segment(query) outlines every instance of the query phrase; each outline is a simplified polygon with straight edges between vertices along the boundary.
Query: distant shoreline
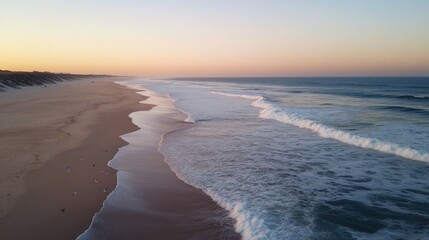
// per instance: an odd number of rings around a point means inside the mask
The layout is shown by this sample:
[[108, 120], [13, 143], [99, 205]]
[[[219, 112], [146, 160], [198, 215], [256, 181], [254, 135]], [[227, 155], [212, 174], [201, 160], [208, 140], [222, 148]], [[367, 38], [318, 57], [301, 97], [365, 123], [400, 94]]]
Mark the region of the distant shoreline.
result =
[[37, 71], [29, 72], [19, 72], [4, 70], [0, 70], [0, 92], [4, 91], [8, 89], [18, 89], [22, 87], [33, 86], [41, 86], [54, 83], [72, 80], [86, 78], [115, 77], [110, 75], [101, 75], [81, 74], [61, 73], [41, 72]]

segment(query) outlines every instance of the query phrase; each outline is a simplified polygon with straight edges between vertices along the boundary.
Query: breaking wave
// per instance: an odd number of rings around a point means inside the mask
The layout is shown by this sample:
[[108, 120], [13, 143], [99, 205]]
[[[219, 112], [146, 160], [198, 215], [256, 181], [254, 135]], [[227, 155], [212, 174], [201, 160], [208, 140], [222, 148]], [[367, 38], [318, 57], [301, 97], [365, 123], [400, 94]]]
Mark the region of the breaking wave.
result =
[[284, 123], [293, 125], [301, 128], [310, 130], [316, 133], [321, 137], [333, 139], [358, 147], [371, 149], [386, 153], [392, 154], [414, 160], [429, 162], [429, 153], [420, 152], [414, 149], [398, 145], [398, 144], [386, 142], [373, 138], [363, 137], [351, 134], [344, 131], [338, 130], [310, 120], [301, 118], [293, 114], [287, 113], [283, 109], [268, 101], [263, 96], [251, 95], [245, 95], [217, 92], [212, 91], [211, 93], [231, 97], [238, 97], [246, 99], [255, 100], [250, 104], [253, 106], [261, 109], [259, 116], [260, 118], [276, 120]]

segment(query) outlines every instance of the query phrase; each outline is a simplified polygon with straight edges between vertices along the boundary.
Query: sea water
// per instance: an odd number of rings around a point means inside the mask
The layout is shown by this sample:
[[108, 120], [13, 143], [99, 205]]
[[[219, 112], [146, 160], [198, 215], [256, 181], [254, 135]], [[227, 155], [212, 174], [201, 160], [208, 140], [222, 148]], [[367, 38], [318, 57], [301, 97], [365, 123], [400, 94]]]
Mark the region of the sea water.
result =
[[195, 187], [200, 188], [230, 212], [230, 216], [236, 220], [236, 230], [246, 239], [429, 239], [429, 78], [208, 78], [198, 79], [185, 79], [155, 80], [146, 79], [129, 81], [128, 85], [141, 86], [164, 95], [179, 109], [189, 115], [186, 121], [193, 123], [184, 128], [166, 134], [160, 147], [166, 161], [179, 178]]

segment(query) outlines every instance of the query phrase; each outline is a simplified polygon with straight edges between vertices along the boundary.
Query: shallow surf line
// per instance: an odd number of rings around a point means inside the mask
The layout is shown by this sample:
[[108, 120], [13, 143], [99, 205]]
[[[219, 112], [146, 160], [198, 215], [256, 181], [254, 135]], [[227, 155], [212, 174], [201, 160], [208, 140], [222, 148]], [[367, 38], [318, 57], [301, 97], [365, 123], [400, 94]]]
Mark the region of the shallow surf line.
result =
[[421, 161], [429, 163], [429, 153], [423, 153], [411, 148], [401, 146], [394, 143], [384, 142], [378, 139], [363, 137], [351, 134], [344, 131], [338, 130], [310, 120], [301, 118], [287, 113], [279, 107], [274, 104], [267, 101], [263, 96], [251, 95], [245, 95], [217, 92], [213, 91], [210, 93], [230, 97], [237, 97], [251, 100], [255, 100], [250, 104], [253, 106], [261, 109], [259, 115], [260, 118], [276, 120], [284, 123], [293, 125], [303, 129], [307, 129], [318, 134], [319, 136], [337, 140], [347, 144], [353, 145], [358, 147], [371, 149], [386, 153], [392, 154], [409, 159]]

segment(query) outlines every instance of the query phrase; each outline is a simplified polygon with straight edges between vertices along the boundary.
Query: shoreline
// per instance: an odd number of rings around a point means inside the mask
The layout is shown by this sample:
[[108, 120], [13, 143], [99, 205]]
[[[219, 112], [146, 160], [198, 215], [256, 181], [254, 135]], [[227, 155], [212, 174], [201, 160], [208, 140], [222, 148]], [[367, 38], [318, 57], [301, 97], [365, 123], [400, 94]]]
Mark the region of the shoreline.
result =
[[121, 136], [128, 144], [120, 149], [113, 159], [109, 162], [109, 166], [118, 170], [118, 183], [116, 188], [105, 201], [102, 209], [94, 217], [90, 227], [78, 238], [79, 240], [104, 239], [241, 239], [240, 235], [234, 229], [234, 220], [229, 216], [229, 212], [223, 208], [200, 189], [195, 188], [181, 180], [165, 161], [165, 156], [159, 151], [159, 147], [165, 134], [186, 126], [185, 115], [176, 108], [172, 106], [170, 100], [146, 89], [137, 88], [128, 86], [148, 98], [140, 103], [154, 105], [152, 110], [133, 112], [130, 116], [134, 124], [140, 128], [138, 130]]
[[[144, 97], [113, 82], [116, 79], [110, 79], [99, 79], [95, 84], [85, 80], [78, 80], [52, 86], [47, 89], [28, 88], [22, 90], [13, 90], [16, 97], [12, 97], [2, 105], [2, 110], [9, 108], [13, 110], [32, 107], [39, 108], [46, 106], [46, 102], [53, 104], [61, 104], [62, 99], [67, 97], [62, 94], [61, 89], [75, 95], [76, 101], [64, 100], [71, 104], [83, 101], [87, 98], [92, 100], [90, 104], [84, 103], [63, 116], [58, 122], [51, 122], [47, 119], [41, 119], [39, 124], [29, 127], [26, 122], [6, 123], [15, 127], [11, 134], [3, 136], [2, 142], [12, 142], [21, 146], [28, 151], [25, 155], [6, 147], [1, 151], [7, 151], [15, 161], [22, 161], [21, 165], [11, 165], [10, 161], [5, 161], [2, 165], [9, 164], [8, 175], [15, 175], [12, 169], [20, 169], [14, 183], [2, 178], [2, 192], [8, 197], [7, 201], [10, 205], [2, 204], [6, 213], [0, 220], [0, 231], [5, 239], [74, 239], [88, 227], [94, 214], [99, 211], [108, 194], [112, 191], [116, 184], [116, 170], [107, 166], [107, 162], [114, 156], [120, 147], [127, 143], [118, 136], [136, 130], [136, 126], [132, 124], [128, 115], [137, 110], [148, 110], [152, 106], [139, 104]], [[55, 115], [60, 110], [58, 105], [55, 109], [37, 109], [41, 111], [50, 111]], [[32, 119], [39, 120], [36, 114], [27, 109], [27, 115], [34, 115]], [[6, 122], [9, 115], [13, 120], [15, 116], [12, 112], [1, 121]], [[22, 139], [11, 138], [18, 133], [22, 134]], [[51, 129], [43, 125], [50, 123], [56, 125]], [[81, 91], [87, 91], [87, 96], [79, 96]], [[24, 96], [20, 99], [21, 94], [29, 94], [28, 98]], [[8, 192], [14, 188], [20, 191]], [[46, 97], [47, 92], [52, 95]], [[65, 104], [64, 108], [71, 107]], [[28, 134], [37, 134], [32, 137]], [[45, 129], [46, 135], [42, 134]]]

